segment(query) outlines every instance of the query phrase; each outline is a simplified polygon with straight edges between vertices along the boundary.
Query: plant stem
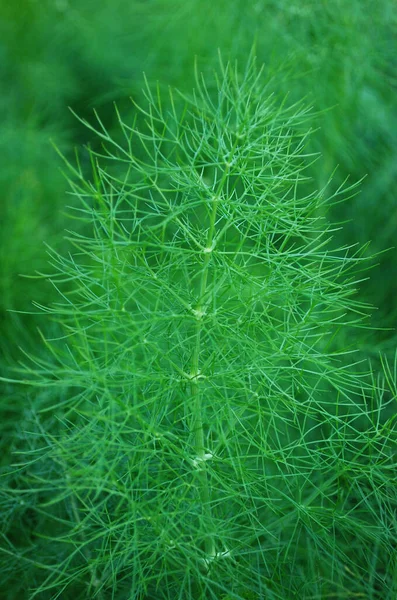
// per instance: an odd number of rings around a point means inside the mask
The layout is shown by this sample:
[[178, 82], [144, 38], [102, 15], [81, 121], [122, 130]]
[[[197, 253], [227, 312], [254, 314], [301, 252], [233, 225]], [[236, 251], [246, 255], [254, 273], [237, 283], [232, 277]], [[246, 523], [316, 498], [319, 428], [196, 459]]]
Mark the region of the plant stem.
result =
[[[211, 258], [212, 247], [214, 236], [218, 199], [217, 195], [213, 201], [205, 253], [199, 288], [199, 300], [196, 308], [197, 320], [196, 325], [195, 342], [192, 360], [191, 379], [191, 389], [193, 401], [193, 421], [194, 445], [196, 456], [195, 462], [197, 466], [197, 477], [199, 484], [199, 495], [203, 512], [209, 522], [211, 518], [210, 493], [208, 473], [205, 462], [206, 451], [203, 418], [203, 410], [202, 395], [199, 388], [200, 384], [199, 379], [200, 375], [199, 366], [201, 347], [201, 338], [203, 323], [203, 317], [205, 313], [205, 297], [207, 289], [208, 277], [208, 269]], [[209, 558], [215, 556], [215, 543], [212, 535], [210, 534], [205, 537], [205, 553]], [[223, 185], [223, 178], [220, 185]]]

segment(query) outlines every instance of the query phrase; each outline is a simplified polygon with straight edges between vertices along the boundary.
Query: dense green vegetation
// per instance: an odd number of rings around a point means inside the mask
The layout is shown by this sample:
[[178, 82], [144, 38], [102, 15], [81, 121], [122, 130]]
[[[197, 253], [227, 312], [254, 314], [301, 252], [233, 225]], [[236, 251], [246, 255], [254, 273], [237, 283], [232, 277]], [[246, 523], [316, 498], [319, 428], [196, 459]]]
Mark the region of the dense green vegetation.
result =
[[1, 154], [0, 256], [1, 382], [0, 595], [6, 599], [54, 598], [229, 600], [353, 598], [392, 600], [397, 596], [395, 443], [397, 274], [394, 240], [397, 226], [395, 187], [397, 149], [395, 55], [396, 16], [392, 0], [214, 2], [199, 0], [6, 2], [0, 2]]

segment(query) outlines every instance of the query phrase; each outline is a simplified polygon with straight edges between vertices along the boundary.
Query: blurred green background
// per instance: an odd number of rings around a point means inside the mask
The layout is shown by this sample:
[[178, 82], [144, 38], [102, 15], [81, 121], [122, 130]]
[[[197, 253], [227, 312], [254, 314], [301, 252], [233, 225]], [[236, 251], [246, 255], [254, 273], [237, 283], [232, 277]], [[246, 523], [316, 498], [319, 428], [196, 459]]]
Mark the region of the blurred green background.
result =
[[[47, 281], [29, 276], [49, 270], [45, 243], [59, 250], [66, 249], [65, 230], [74, 226], [65, 215], [74, 198], [67, 195], [67, 184], [61, 172], [62, 163], [51, 144], [51, 140], [72, 161], [75, 147], [96, 142], [68, 108], [90, 121], [95, 107], [109, 130], [115, 125], [114, 101], [122, 111], [133, 111], [129, 98], [142, 102], [143, 71], [150, 82], [158, 81], [162, 87], [175, 86], [188, 93], [193, 85], [193, 64], [196, 56], [201, 70], [208, 72], [217, 65], [219, 48], [224, 56], [244, 63], [255, 39], [258, 62], [264, 62], [270, 71], [278, 71], [280, 93], [298, 99], [305, 95], [315, 110], [312, 127], [318, 129], [312, 139], [310, 149], [323, 155], [310, 169], [316, 186], [323, 186], [338, 165], [329, 191], [335, 190], [349, 175], [351, 183], [364, 177], [359, 195], [330, 209], [332, 217], [346, 226], [335, 235], [337, 244], [372, 243], [368, 253], [380, 253], [367, 281], [362, 281], [359, 294], [377, 307], [372, 324], [390, 329], [367, 333], [359, 342], [374, 359], [380, 349], [393, 354], [395, 346], [397, 275], [396, 251], [392, 249], [397, 228], [397, 205], [395, 187], [397, 166], [396, 55], [396, 13], [394, 0], [215, 0], [40, 0], [0, 0], [0, 112], [1, 126], [0, 275], [1, 365], [4, 373], [20, 358], [20, 346], [30, 350], [41, 342], [36, 327], [47, 328], [52, 324], [34, 314], [32, 302], [49, 303], [55, 292]], [[12, 422], [18, 419], [16, 389], [11, 384], [3, 386], [1, 413], [8, 432], [12, 436]]]

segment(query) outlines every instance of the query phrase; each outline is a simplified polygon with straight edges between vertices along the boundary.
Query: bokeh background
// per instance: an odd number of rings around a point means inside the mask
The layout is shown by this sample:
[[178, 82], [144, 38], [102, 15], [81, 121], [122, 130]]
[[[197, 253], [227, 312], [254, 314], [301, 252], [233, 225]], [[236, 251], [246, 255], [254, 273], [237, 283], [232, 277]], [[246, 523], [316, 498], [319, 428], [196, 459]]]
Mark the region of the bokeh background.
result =
[[[71, 161], [76, 147], [98, 143], [69, 109], [90, 121], [95, 108], [110, 131], [115, 124], [114, 101], [123, 112], [134, 111], [129, 97], [142, 102], [143, 71], [150, 83], [159, 82], [160, 87], [175, 86], [186, 93], [192, 89], [195, 56], [202, 71], [211, 72], [218, 60], [218, 48], [225, 58], [245, 62], [254, 41], [258, 58], [271, 72], [278, 72], [279, 92], [298, 99], [304, 96], [314, 108], [312, 128], [317, 130], [310, 142], [310, 150], [323, 156], [309, 168], [316, 188], [324, 185], [337, 166], [330, 187], [330, 194], [348, 177], [350, 183], [363, 179], [359, 194], [330, 208], [331, 217], [345, 226], [335, 234], [335, 244], [371, 244], [365, 253], [376, 255], [368, 278], [360, 284], [359, 295], [377, 307], [371, 323], [379, 330], [364, 332], [357, 344], [376, 362], [379, 351], [393, 356], [396, 344], [397, 253], [394, 249], [397, 227], [397, 201], [395, 193], [397, 169], [396, 52], [396, 13], [394, 0], [103, 0], [0, 0], [0, 157], [0, 264], [1, 370], [7, 374], [22, 356], [22, 348], [28, 351], [41, 344], [38, 328], [46, 330], [52, 323], [37, 314], [33, 301], [46, 305], [56, 292], [48, 282], [34, 274], [49, 271], [46, 244], [66, 252], [65, 230], [74, 226], [67, 216], [67, 206], [73, 204], [62, 169], [62, 163], [52, 143]], [[23, 393], [14, 384], [2, 384], [0, 410], [3, 427], [2, 448], [6, 447], [24, 406]]]

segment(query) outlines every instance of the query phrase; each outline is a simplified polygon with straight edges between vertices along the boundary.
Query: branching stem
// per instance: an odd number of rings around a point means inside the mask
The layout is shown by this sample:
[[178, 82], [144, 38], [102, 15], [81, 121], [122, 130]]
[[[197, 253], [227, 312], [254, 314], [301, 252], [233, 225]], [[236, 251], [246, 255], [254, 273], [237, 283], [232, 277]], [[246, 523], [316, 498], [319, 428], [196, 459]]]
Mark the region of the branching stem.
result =
[[[192, 360], [192, 372], [191, 387], [193, 403], [193, 425], [195, 454], [198, 461], [197, 476], [199, 487], [199, 494], [203, 512], [209, 521], [211, 517], [210, 494], [208, 474], [205, 459], [206, 450], [203, 417], [203, 411], [202, 394], [200, 389], [199, 372], [199, 363], [201, 347], [201, 338], [203, 323], [203, 318], [198, 318], [196, 323], [195, 342]], [[204, 261], [199, 290], [199, 303], [196, 309], [200, 315], [203, 308], [203, 301], [206, 293], [208, 277], [208, 268], [211, 256], [210, 252], [204, 255]], [[205, 551], [207, 555], [212, 556], [215, 552], [214, 541], [212, 535], [207, 535], [205, 542]], [[211, 224], [209, 232], [209, 239], [211, 244], [214, 232], [216, 213], [216, 201], [211, 216]]]
[[[200, 387], [199, 374], [202, 330], [203, 326], [203, 320], [200, 316], [196, 323], [195, 341], [192, 360], [191, 379], [191, 388], [193, 404], [193, 417], [194, 447], [196, 456], [197, 472], [197, 478], [199, 486], [199, 496], [206, 523], [211, 521], [211, 502], [209, 478], [206, 463], [207, 450], [205, 440], [203, 416], [204, 409]], [[230, 170], [230, 165], [226, 163], [226, 168], [219, 182], [217, 192], [213, 200], [206, 243], [206, 249], [213, 249], [218, 203], [221, 192]], [[205, 305], [208, 282], [208, 274], [212, 251], [206, 251], [204, 257], [199, 288], [199, 300], [195, 311], [197, 315], [203, 315], [205, 311]], [[216, 556], [215, 542], [212, 534], [207, 534], [205, 540], [205, 552], [208, 557]]]

